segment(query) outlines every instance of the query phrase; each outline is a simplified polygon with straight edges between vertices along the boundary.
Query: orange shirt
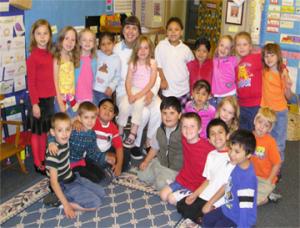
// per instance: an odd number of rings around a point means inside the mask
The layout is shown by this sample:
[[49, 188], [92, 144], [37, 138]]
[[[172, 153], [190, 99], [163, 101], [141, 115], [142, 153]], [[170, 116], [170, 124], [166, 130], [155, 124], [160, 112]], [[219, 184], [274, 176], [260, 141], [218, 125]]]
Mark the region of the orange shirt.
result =
[[287, 102], [285, 96], [285, 84], [284, 80], [280, 76], [279, 72], [275, 72], [271, 70], [264, 70], [263, 74], [262, 85], [262, 93], [261, 106], [264, 107], [268, 107], [273, 110], [276, 111], [282, 111], [287, 109]]
[[[265, 136], [259, 137], [255, 135], [256, 141], [256, 148], [255, 152], [251, 158], [252, 163], [253, 163], [256, 175], [262, 178], [267, 179], [270, 175], [272, 169], [274, 165], [277, 165], [281, 163], [281, 160], [279, 151], [275, 140], [271, 135], [267, 134]], [[271, 183], [275, 183], [277, 179], [275, 176]]]

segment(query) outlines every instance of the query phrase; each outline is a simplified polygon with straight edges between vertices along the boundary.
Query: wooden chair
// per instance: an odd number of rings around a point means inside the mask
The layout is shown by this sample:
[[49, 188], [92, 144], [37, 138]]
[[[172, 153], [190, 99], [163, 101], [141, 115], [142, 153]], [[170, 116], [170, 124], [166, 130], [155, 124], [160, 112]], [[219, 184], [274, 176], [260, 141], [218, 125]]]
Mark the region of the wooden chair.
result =
[[[2, 161], [14, 155], [16, 155], [19, 164], [23, 173], [27, 173], [27, 171], [25, 165], [21, 159], [21, 151], [25, 150], [25, 145], [21, 145], [19, 144], [20, 136], [20, 128], [23, 123], [20, 121], [8, 121], [0, 120], [0, 138], [1, 142], [0, 147], [0, 161]], [[3, 141], [2, 135], [3, 125], [15, 125], [16, 127], [16, 135], [14, 143], [4, 142]]]

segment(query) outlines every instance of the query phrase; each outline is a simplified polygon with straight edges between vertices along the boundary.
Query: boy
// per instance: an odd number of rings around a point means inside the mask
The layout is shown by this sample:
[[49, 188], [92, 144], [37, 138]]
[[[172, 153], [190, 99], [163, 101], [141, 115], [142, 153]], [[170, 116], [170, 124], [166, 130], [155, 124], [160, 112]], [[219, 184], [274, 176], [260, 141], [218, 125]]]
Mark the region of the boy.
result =
[[[203, 213], [205, 214], [202, 220], [202, 227], [249, 227], [254, 226], [256, 222], [257, 210], [256, 200], [257, 196], [257, 180], [255, 175], [254, 168], [250, 161], [251, 154], [255, 152], [256, 143], [254, 135], [250, 132], [244, 129], [240, 129], [232, 133], [229, 140], [230, 142], [230, 149], [229, 156], [232, 164], [236, 165], [230, 176], [227, 184], [222, 186], [212, 198], [206, 203], [202, 209]], [[213, 204], [221, 198], [225, 193], [225, 204], [215, 210]]]
[[276, 113], [268, 108], [260, 108], [254, 120], [254, 124], [255, 128], [254, 133], [256, 140], [256, 149], [254, 154], [251, 158], [257, 177], [258, 181], [258, 189], [257, 204], [260, 205], [267, 203], [270, 200], [269, 197], [272, 192], [275, 188], [275, 184], [277, 180], [277, 175], [280, 169], [281, 163], [280, 153], [277, 146], [275, 139], [269, 134], [271, 131], [273, 126], [276, 121]]
[[181, 132], [179, 124], [179, 120], [181, 115], [181, 105], [179, 101], [176, 97], [171, 96], [164, 99], [163, 100], [160, 106], [162, 120], [162, 124], [157, 130], [156, 136], [151, 141], [151, 148], [146, 157], [144, 161], [140, 164], [138, 174], [138, 178], [146, 183], [153, 184], [157, 190], [161, 190], [165, 185], [166, 187], [168, 181], [173, 182], [177, 174], [182, 165], [182, 155]]
[[176, 205], [176, 203], [186, 196], [190, 194], [198, 188], [205, 180], [205, 179], [202, 175], [208, 153], [214, 149], [212, 145], [205, 139], [198, 137], [201, 130], [201, 120], [199, 116], [195, 113], [184, 113], [181, 118], [181, 126], [183, 153], [183, 165], [181, 169], [176, 177], [176, 180], [169, 185], [163, 188], [160, 192], [160, 196], [163, 201], [167, 201], [171, 204]]
[[[217, 148], [208, 154], [203, 173], [203, 175], [206, 179], [192, 194], [184, 198], [177, 203], [177, 208], [178, 212], [182, 214], [184, 218], [189, 218], [195, 222], [199, 224], [201, 223], [201, 218], [203, 215], [202, 208], [207, 201], [227, 182], [231, 172], [234, 167], [230, 162], [228, 151], [227, 142], [229, 131], [228, 127], [224, 121], [220, 119], [214, 119], [209, 122], [207, 129], [207, 133], [210, 143]], [[213, 205], [217, 207], [224, 204], [224, 196]]]
[[236, 69], [237, 94], [238, 102], [240, 106], [240, 129], [246, 129], [252, 132], [253, 128], [253, 121], [256, 114], [260, 106], [262, 90], [262, 73], [263, 67], [262, 62], [262, 58], [260, 53], [251, 53], [252, 49], [252, 40], [250, 34], [246, 32], [240, 32], [234, 37], [235, 48], [240, 60]]
[[58, 153], [52, 156], [47, 149], [45, 163], [47, 175], [50, 177], [50, 184], [55, 194], [62, 204], [67, 218], [75, 218], [75, 214], [74, 210], [80, 210], [85, 211], [96, 210], [101, 204], [102, 199], [105, 195], [104, 189], [85, 178], [75, 174], [71, 171], [69, 156], [70, 152], [69, 145], [69, 140], [71, 133], [71, 121], [67, 114], [59, 112], [52, 117], [50, 133], [55, 137], [55, 143], [58, 148]]

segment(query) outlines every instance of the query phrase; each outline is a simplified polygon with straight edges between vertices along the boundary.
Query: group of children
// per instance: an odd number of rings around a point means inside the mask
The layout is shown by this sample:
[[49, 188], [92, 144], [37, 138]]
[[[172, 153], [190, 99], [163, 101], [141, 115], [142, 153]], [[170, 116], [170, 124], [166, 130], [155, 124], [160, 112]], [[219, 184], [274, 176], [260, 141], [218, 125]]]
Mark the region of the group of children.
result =
[[[291, 97], [291, 84], [286, 67], [283, 63], [279, 44], [266, 44], [260, 53], [251, 53], [252, 47], [251, 36], [245, 32], [238, 33], [233, 39], [227, 35], [220, 38], [213, 58], [209, 59], [210, 43], [206, 38], [200, 38], [196, 41], [194, 53], [181, 41], [183, 26], [179, 18], [173, 17], [168, 20], [166, 27], [167, 38], [160, 41], [155, 50], [151, 40], [141, 34], [140, 22], [134, 15], [126, 18], [122, 31], [123, 41], [114, 46], [114, 36], [109, 33], [101, 33], [97, 51], [95, 34], [87, 28], [78, 33], [73, 27], [67, 26], [60, 31], [54, 48], [52, 48], [52, 35], [50, 25], [46, 20], [40, 19], [34, 23], [31, 30], [30, 47], [31, 54], [27, 60], [28, 84], [31, 106], [28, 121], [32, 134], [31, 143], [36, 171], [48, 173], [52, 189], [64, 208], [67, 217], [74, 217], [74, 210], [95, 210], [100, 205], [104, 192], [99, 185], [93, 186], [109, 174], [118, 176], [124, 170], [129, 168], [129, 155], [123, 151], [123, 146], [132, 148], [143, 125], [145, 107], [150, 111], [150, 120], [148, 126], [153, 133], [147, 136], [148, 153], [139, 166], [138, 177], [142, 180], [154, 185], [160, 192], [161, 199], [177, 206], [178, 211], [184, 216], [204, 226], [250, 226], [256, 223], [256, 206], [268, 202], [268, 198], [274, 189], [284, 156], [287, 119], [287, 98]], [[160, 103], [161, 121], [151, 121], [152, 110], [157, 110]], [[123, 131], [131, 115], [131, 128], [127, 137]], [[111, 96], [116, 90], [116, 105]], [[160, 96], [154, 91], [158, 86], [161, 90]], [[45, 151], [47, 139], [48, 143], [46, 155]], [[234, 46], [236, 56], [232, 54]]]

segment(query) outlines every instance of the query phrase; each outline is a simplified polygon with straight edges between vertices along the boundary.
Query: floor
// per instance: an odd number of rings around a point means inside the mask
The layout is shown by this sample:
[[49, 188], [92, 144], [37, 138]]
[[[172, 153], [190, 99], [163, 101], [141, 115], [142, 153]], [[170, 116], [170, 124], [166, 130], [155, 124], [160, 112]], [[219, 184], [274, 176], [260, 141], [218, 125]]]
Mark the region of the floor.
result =
[[[282, 169], [282, 179], [278, 186], [278, 191], [283, 197], [281, 201], [276, 204], [268, 204], [258, 208], [258, 218], [257, 227], [300, 227], [299, 216], [299, 206], [300, 202], [299, 197], [299, 165], [300, 141], [295, 142], [287, 142], [286, 159]], [[3, 163], [1, 165], [1, 203], [27, 188], [43, 178], [43, 177], [34, 171], [31, 157], [26, 158], [26, 166], [29, 172], [27, 175], [21, 173], [17, 163], [13, 162], [13, 164], [9, 167]], [[139, 194], [138, 192], [133, 194]]]

